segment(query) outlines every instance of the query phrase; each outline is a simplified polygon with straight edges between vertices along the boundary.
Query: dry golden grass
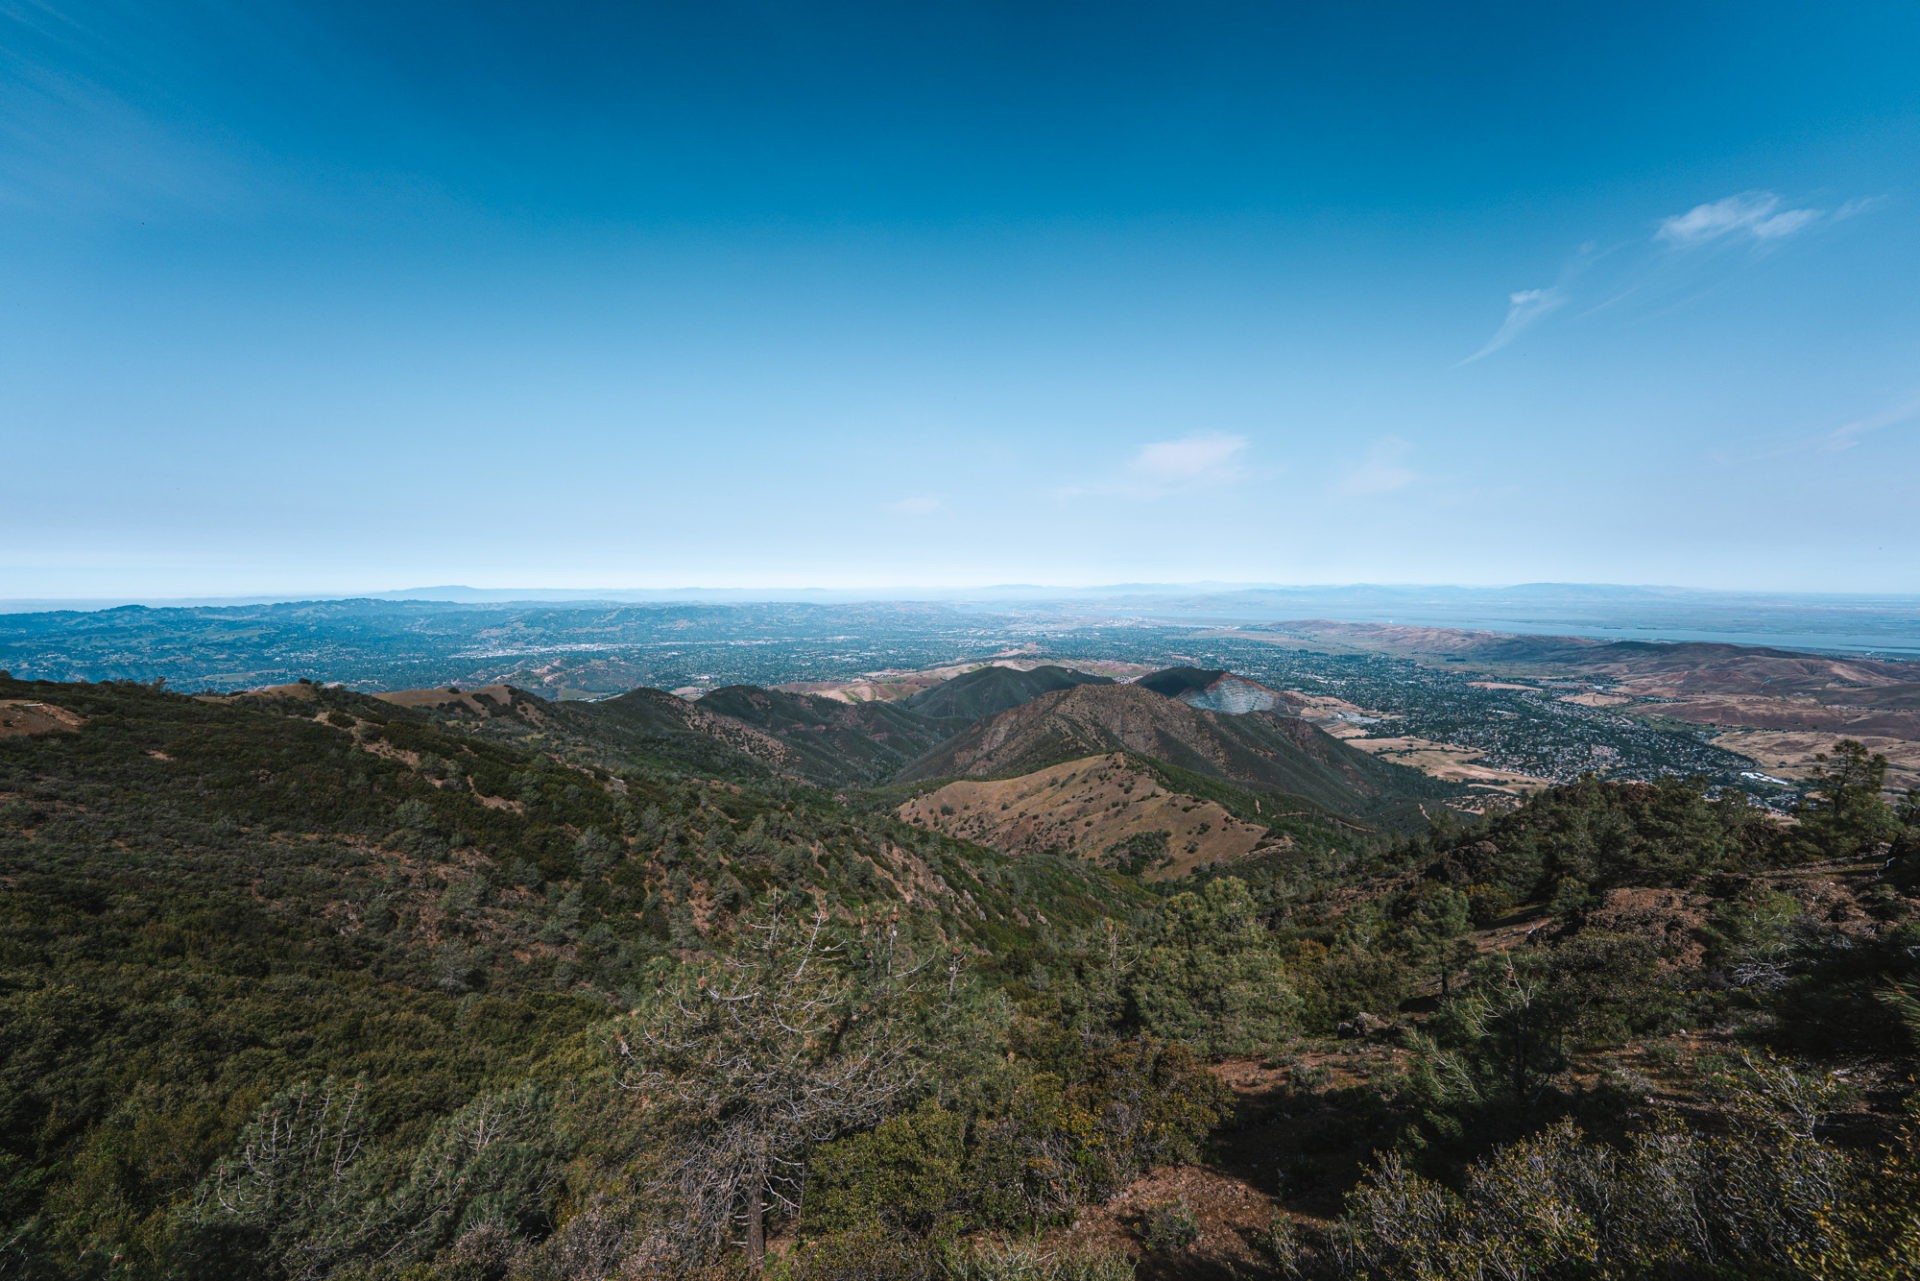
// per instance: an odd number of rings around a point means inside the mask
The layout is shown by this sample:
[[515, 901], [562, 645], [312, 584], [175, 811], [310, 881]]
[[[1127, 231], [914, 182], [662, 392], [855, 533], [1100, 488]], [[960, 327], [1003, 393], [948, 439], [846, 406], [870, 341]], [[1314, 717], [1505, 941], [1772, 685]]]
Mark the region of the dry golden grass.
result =
[[[376, 696], [383, 701], [402, 707], [447, 710], [457, 707], [475, 715], [484, 716], [492, 714], [489, 703], [496, 708], [508, 707], [513, 701], [513, 688], [506, 685], [493, 685], [474, 690], [465, 690], [449, 687], [394, 691]], [[483, 694], [489, 702], [480, 701]]]
[[1411, 737], [1381, 737], [1345, 736], [1348, 745], [1395, 762], [1415, 768], [1441, 780], [1461, 782], [1521, 796], [1549, 785], [1546, 780], [1486, 765], [1477, 750]]
[[[1805, 778], [1816, 767], [1815, 754], [1832, 751], [1836, 737], [1834, 733], [1781, 730], [1733, 730], [1714, 737], [1715, 745], [1751, 758], [1769, 773], [1792, 780]], [[1898, 791], [1920, 785], [1920, 743], [1902, 739], [1859, 735], [1859, 740], [1871, 751], [1885, 755], [1889, 760], [1888, 785]]]
[[1235, 860], [1271, 843], [1264, 827], [1242, 821], [1216, 803], [1170, 791], [1119, 754], [1079, 759], [1007, 780], [957, 780], [898, 807], [903, 820], [1017, 855], [1058, 849], [1084, 858], [1098, 858], [1113, 844], [1140, 833], [1167, 831], [1170, 865], [1146, 872], [1152, 879], [1171, 879], [1204, 865]]
[[17, 737], [75, 731], [85, 724], [85, 719], [77, 714], [52, 704], [27, 700], [0, 700], [0, 737]]
[[1609, 708], [1625, 706], [1632, 703], [1634, 699], [1622, 695], [1594, 692], [1588, 692], [1579, 694], [1563, 696], [1559, 701], [1592, 708]]

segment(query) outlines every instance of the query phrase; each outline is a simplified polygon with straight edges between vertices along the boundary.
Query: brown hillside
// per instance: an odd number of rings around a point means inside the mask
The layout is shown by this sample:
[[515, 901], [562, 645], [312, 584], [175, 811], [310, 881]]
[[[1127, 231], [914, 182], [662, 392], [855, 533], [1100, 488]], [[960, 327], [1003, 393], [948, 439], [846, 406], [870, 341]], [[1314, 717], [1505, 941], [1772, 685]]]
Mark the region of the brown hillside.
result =
[[1146, 869], [1149, 879], [1176, 878], [1204, 865], [1239, 859], [1263, 847], [1278, 848], [1263, 827], [1242, 821], [1218, 804], [1171, 791], [1123, 755], [1117, 753], [1067, 762], [1008, 780], [959, 780], [901, 805], [897, 812], [907, 822], [1018, 855], [1058, 850], [1098, 860], [1116, 843], [1153, 832], [1166, 832], [1166, 863]]
[[381, 700], [398, 706], [488, 717], [513, 714], [523, 718], [540, 716], [548, 701], [508, 684], [495, 684], [472, 690], [448, 687], [394, 691], [375, 695]]
[[1204, 713], [1173, 699], [1134, 685], [1082, 686], [1053, 692], [1002, 713], [960, 735], [906, 770], [906, 779], [961, 775], [976, 777], [1027, 772], [1076, 757], [1102, 754], [1119, 749], [1161, 759], [1196, 757], [1215, 767], [1207, 772], [1224, 774], [1232, 756]]
[[1607, 642], [1568, 637], [1514, 636], [1475, 631], [1313, 621], [1276, 624], [1264, 630], [1291, 643], [1304, 636], [1329, 647], [1385, 652], [1417, 660], [1439, 660], [1518, 679], [1551, 682], [1572, 677], [1592, 686], [1566, 701], [1729, 731], [1716, 737], [1717, 745], [1751, 756], [1769, 770], [1787, 777], [1804, 777], [1817, 751], [1829, 751], [1837, 738], [1858, 738], [1886, 754], [1895, 767], [1888, 781], [1898, 790], [1920, 779], [1920, 663], [1834, 656], [1719, 643]]
[[45, 702], [22, 700], [0, 700], [0, 738], [75, 731], [85, 724], [84, 718], [63, 708]]
[[1265, 630], [1293, 637], [1307, 637], [1341, 646], [1411, 657], [1441, 657], [1493, 670], [1609, 678], [1631, 694], [1669, 698], [1719, 695], [1810, 696], [1825, 704], [1908, 708], [1920, 701], [1920, 671], [1915, 664], [1708, 642], [1605, 641], [1574, 637], [1505, 635], [1486, 631], [1317, 621], [1274, 624]]
[[903, 781], [959, 777], [1012, 777], [1089, 756], [1126, 752], [1253, 789], [1287, 793], [1307, 799], [1337, 814], [1357, 816], [1434, 792], [1435, 784], [1417, 771], [1394, 765], [1354, 750], [1298, 717], [1274, 712], [1228, 714], [1205, 711], [1138, 685], [1082, 685], [1044, 695], [971, 727], [910, 765], [900, 776]]

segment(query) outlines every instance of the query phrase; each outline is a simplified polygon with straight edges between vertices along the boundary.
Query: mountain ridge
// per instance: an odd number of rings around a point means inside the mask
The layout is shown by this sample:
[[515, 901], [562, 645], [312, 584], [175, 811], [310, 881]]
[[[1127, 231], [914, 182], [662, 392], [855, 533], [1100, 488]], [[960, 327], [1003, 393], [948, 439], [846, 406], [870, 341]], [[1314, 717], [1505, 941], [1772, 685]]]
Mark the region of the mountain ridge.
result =
[[1083, 684], [1113, 684], [1112, 679], [1053, 664], [1024, 669], [991, 664], [946, 680], [904, 701], [916, 713], [936, 719], [974, 721], [1010, 709], [1046, 693]]
[[1436, 796], [1444, 789], [1416, 771], [1387, 763], [1350, 748], [1299, 718], [1258, 711], [1234, 716], [1200, 709], [1137, 684], [1083, 685], [1047, 694], [971, 727], [905, 768], [901, 781], [928, 781], [944, 778], [1008, 778], [1068, 761], [1121, 750], [1236, 784], [1299, 796], [1335, 813], [1362, 814], [1387, 810], [1420, 796]]

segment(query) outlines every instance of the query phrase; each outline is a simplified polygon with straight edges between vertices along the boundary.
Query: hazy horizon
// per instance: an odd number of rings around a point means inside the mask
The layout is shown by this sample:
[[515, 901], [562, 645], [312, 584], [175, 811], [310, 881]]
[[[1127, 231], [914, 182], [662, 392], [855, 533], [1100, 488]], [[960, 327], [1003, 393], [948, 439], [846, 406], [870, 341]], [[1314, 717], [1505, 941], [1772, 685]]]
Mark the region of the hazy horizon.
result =
[[269, 591], [215, 595], [104, 594], [96, 596], [0, 598], [0, 613], [62, 608], [83, 609], [143, 605], [154, 607], [208, 607], [365, 599], [457, 604], [476, 600], [490, 603], [685, 600], [716, 596], [743, 603], [775, 602], [818, 596], [838, 601], [877, 603], [1024, 597], [1039, 601], [1072, 601], [1079, 594], [1092, 596], [1202, 594], [1232, 595], [1263, 592], [1330, 595], [1345, 592], [1495, 594], [1541, 592], [1634, 593], [1656, 598], [1733, 598], [1764, 601], [1833, 600], [1920, 602], [1920, 591], [1894, 592], [1827, 591], [1784, 591], [1694, 587], [1674, 584], [1540, 581], [1501, 583], [1429, 582], [1277, 582], [1196, 580], [1185, 582], [1090, 582], [1068, 583], [991, 582], [943, 584], [917, 583], [706, 586], [681, 583], [673, 586], [624, 586], [600, 585], [479, 587], [456, 583], [340, 591]]

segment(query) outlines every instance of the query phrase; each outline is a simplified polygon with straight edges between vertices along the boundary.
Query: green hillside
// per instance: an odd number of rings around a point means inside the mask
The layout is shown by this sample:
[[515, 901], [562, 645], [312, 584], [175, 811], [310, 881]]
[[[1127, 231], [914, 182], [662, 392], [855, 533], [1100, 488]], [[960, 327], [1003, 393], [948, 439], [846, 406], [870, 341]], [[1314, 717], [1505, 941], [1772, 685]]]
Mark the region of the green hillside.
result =
[[907, 706], [920, 715], [937, 720], [969, 724], [1023, 704], [1045, 693], [1085, 684], [1111, 684], [1110, 679], [1050, 664], [1026, 670], [991, 664], [953, 678], [924, 691], [907, 700]]
[[[1920, 1230], [1914, 1128], [1901, 1129], [1920, 1002], [1920, 802], [1883, 799], [1884, 761], [1842, 744], [1791, 826], [1698, 782], [1574, 783], [1466, 824], [1436, 805], [1434, 824], [1390, 838], [1240, 774], [1382, 802], [1395, 775], [1366, 776], [1280, 716], [1207, 714], [1148, 690], [1088, 684], [1044, 695], [960, 736], [982, 770], [1102, 734], [1150, 745], [1059, 781], [1080, 809], [1030, 820], [1098, 825], [1149, 799], [1203, 842], [1231, 822], [1267, 826], [1246, 859], [1211, 866], [1144, 838], [1057, 858], [1044, 832], [1017, 858], [917, 827], [782, 774], [747, 753], [806, 731], [759, 708], [762, 730], [660, 695], [564, 706], [500, 687], [377, 698], [304, 683], [223, 697], [0, 680], [0, 1275], [48, 1281], [246, 1276], [282, 1281], [564, 1281], [584, 1277], [917, 1281], [1480, 1277], [1491, 1259], [1513, 1276], [1903, 1275], [1902, 1234]], [[1509, 1230], [1515, 1218], [1585, 1225], [1543, 1244]], [[1686, 1219], [1605, 1209], [1693, 1205]]]
[[427, 716], [455, 732], [483, 736], [609, 768], [638, 768], [715, 777], [770, 778], [791, 761], [779, 744], [748, 728], [697, 710], [685, 700], [659, 690], [639, 689], [598, 701], [552, 701], [509, 685], [474, 690], [445, 688], [380, 694], [379, 699]]
[[1178, 698], [1185, 694], [1203, 690], [1229, 673], [1219, 669], [1203, 669], [1190, 666], [1177, 666], [1150, 673], [1137, 679], [1133, 684], [1170, 698]]
[[1259, 713], [1232, 715], [1207, 712], [1137, 685], [1087, 686], [1050, 693], [971, 727], [912, 764], [901, 776], [905, 780], [953, 777], [1012, 777], [1082, 757], [1121, 751], [1248, 788], [1299, 797], [1331, 814], [1399, 822], [1417, 820], [1422, 800], [1442, 803], [1456, 791], [1414, 770], [1354, 750], [1297, 717]]
[[882, 702], [846, 703], [816, 695], [794, 694], [751, 686], [730, 686], [705, 694], [696, 705], [701, 711], [723, 716], [770, 736], [791, 749], [793, 770], [810, 780], [828, 786], [877, 783], [892, 777], [902, 766], [945, 738], [950, 731], [894, 704]]
[[57, 685], [0, 680], [0, 698], [55, 706], [81, 720], [78, 730], [0, 739], [0, 1027], [0, 1265], [8, 1276], [117, 1276], [112, 1257], [141, 1260], [130, 1274], [155, 1276], [186, 1211], [257, 1110], [279, 1091], [324, 1080], [364, 1081], [371, 1142], [394, 1154], [413, 1149], [461, 1107], [493, 1090], [568, 1078], [599, 1058], [589, 1029], [625, 1010], [755, 910], [823, 911], [847, 929], [881, 916], [921, 949], [999, 952], [1028, 945], [1030, 921], [1069, 926], [1129, 912], [1142, 893], [1105, 874], [1057, 859], [1008, 860], [877, 816], [852, 812], [804, 786], [584, 765], [545, 751], [460, 732], [432, 713], [304, 684], [283, 695], [206, 701], [131, 684]]

